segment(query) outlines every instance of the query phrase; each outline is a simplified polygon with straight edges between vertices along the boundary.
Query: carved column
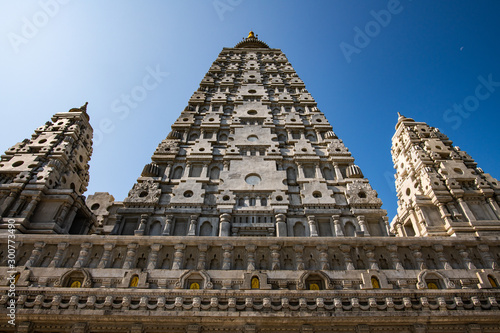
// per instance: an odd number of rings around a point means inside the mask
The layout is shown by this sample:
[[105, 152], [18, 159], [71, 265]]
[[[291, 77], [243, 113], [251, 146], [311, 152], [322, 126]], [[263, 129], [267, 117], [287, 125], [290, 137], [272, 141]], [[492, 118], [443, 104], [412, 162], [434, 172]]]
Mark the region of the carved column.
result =
[[88, 242], [86, 242], [81, 244], [81, 249], [79, 255], [79, 256], [73, 267], [74, 268], [79, 268], [84, 267], [89, 255], [90, 250], [92, 247], [92, 243]]
[[282, 214], [276, 214], [275, 217], [276, 221], [276, 225], [277, 237], [287, 237], [287, 233], [286, 220], [286, 215]]
[[69, 211], [70, 207], [70, 205], [66, 202], [64, 202], [62, 206], [62, 207], [61, 211], [56, 219], [56, 223], [61, 226], [63, 223]]
[[459, 253], [462, 258], [466, 268], [470, 270], [475, 269], [476, 269], [475, 265], [473, 264], [471, 259], [469, 258], [469, 254], [467, 251], [467, 247], [464, 245], [457, 245], [455, 248], [457, 249]]
[[190, 218], [189, 230], [187, 236], [194, 236], [196, 235], [196, 231], [198, 215], [191, 215]]
[[205, 178], [209, 177], [208, 172], [208, 163], [203, 163], [203, 168], [201, 173], [201, 177]]
[[457, 200], [465, 215], [470, 222], [475, 221], [476, 221], [476, 219], [473, 213], [468, 206], [468, 204], [462, 199], [464, 198], [457, 198]]
[[272, 270], [279, 270], [280, 268], [280, 252], [281, 246], [277, 244], [274, 244], [269, 247], [269, 248], [271, 251], [272, 264], [271, 267]]
[[322, 245], [317, 245], [316, 248], [319, 252], [319, 257], [320, 269], [323, 270], [328, 270], [330, 269], [330, 265], [328, 259], [328, 246], [324, 244], [320, 244]]
[[422, 270], [427, 268], [422, 257], [422, 252], [420, 251], [421, 247], [418, 245], [410, 245], [409, 247], [410, 249], [413, 253], [413, 257], [414, 257], [417, 264], [418, 269]]
[[134, 268], [134, 260], [136, 255], [136, 251], [138, 247], [138, 244], [136, 243], [132, 243], [127, 246], [127, 252], [122, 269], [129, 269]]
[[104, 251], [100, 261], [97, 267], [98, 268], [106, 268], [110, 259], [112, 250], [115, 246], [115, 245], [111, 243], [107, 243], [102, 247], [104, 247]]
[[334, 167], [336, 179], [338, 181], [343, 180], [343, 176], [341, 171], [338, 165], [339, 164], [334, 163], [333, 165]]
[[303, 167], [302, 163], [298, 162], [297, 161], [298, 179], [303, 179], [305, 178], [304, 174]]
[[222, 246], [223, 251], [224, 249], [223, 258], [222, 269], [225, 270], [230, 270], [231, 268], [231, 261], [233, 246], [229, 244], [226, 244]]
[[148, 260], [147, 268], [148, 270], [152, 270], [156, 268], [157, 264], [159, 251], [161, 250], [162, 246], [161, 244], [152, 244], [150, 248], [151, 248], [151, 251], [149, 255]]
[[120, 229], [123, 218], [123, 216], [119, 215], [116, 216], [116, 221], [112, 231], [111, 231], [110, 235], [118, 235], [120, 233]]
[[182, 178], [187, 177], [191, 176], [190, 175], [191, 164], [190, 162], [186, 162], [186, 164], [184, 165], [186, 165], [184, 174]]
[[451, 265], [448, 262], [443, 252], [444, 248], [443, 245], [439, 244], [434, 244], [433, 247], [434, 251], [435, 251], [439, 261], [444, 269], [448, 270], [452, 269]]
[[231, 215], [226, 213], [224, 213], [220, 215], [220, 231], [219, 236], [222, 237], [230, 236], [230, 227]]
[[367, 227], [365, 219], [365, 216], [359, 215], [355, 217], [357, 218], [360, 228], [360, 230], [363, 231], [364, 235], [366, 236], [370, 236], [370, 234]]
[[372, 245], [365, 245], [364, 248], [365, 254], [368, 260], [370, 269], [377, 270], [379, 269], [378, 263], [374, 257], [375, 256], [374, 251], [375, 247]]
[[34, 245], [34, 249], [33, 249], [30, 257], [27, 261], [24, 266], [27, 267], [32, 267], [38, 260], [41, 254], [42, 250], [42, 248], [47, 244], [44, 242], [36, 242]]
[[342, 245], [341, 244], [340, 249], [342, 252], [344, 259], [345, 264], [346, 266], [346, 270], [355, 270], [351, 255], [351, 246], [347, 245]]
[[164, 181], [168, 181], [170, 178], [171, 169], [173, 165], [173, 163], [172, 162], [168, 162], [166, 167], [165, 170], [163, 178]]
[[12, 217], [16, 216], [19, 208], [23, 203], [24, 205], [25, 199], [26, 201], [26, 196], [22, 195], [20, 195], [19, 198], [11, 209], [9, 213], [9, 216]]
[[164, 229], [163, 228], [162, 235], [165, 236], [169, 236], [171, 231], [171, 228], [173, 220], [173, 215], [167, 215], [166, 217]]
[[144, 233], [148, 219], [148, 214], [141, 214], [140, 223], [138, 229], [134, 231], [134, 235], [139, 236], [145, 235], [144, 234]]
[[174, 254], [174, 259], [172, 267], [173, 270], [178, 270], [182, 268], [183, 259], [184, 255], [184, 251], [186, 247], [186, 245], [181, 243], [173, 245], [175, 250], [176, 250]]
[[479, 244], [477, 247], [479, 251], [481, 256], [487, 267], [487, 268], [496, 269], [498, 268], [498, 265], [493, 257], [489, 251], [489, 246], [485, 244]]
[[340, 215], [332, 215], [332, 217], [334, 224], [334, 228], [336, 236], [339, 237], [344, 236], [341, 226], [340, 221]]
[[490, 207], [493, 211], [497, 219], [500, 219], [500, 208], [497, 202], [493, 198], [489, 197], [488, 199], [487, 197], [487, 201]]
[[304, 246], [302, 245], [295, 245], [293, 248], [295, 252], [296, 270], [304, 270], [305, 268], [303, 257]]
[[246, 246], [245, 245], [245, 249], [247, 254], [247, 270], [250, 271], [254, 271], [255, 269], [255, 253], [257, 248], [255, 245], [251, 244]]
[[37, 205], [40, 200], [40, 197], [36, 196], [34, 198], [33, 196], [27, 207], [22, 211], [21, 216], [21, 217], [26, 218], [30, 218], [35, 209]]
[[199, 253], [197, 265], [197, 270], [204, 270], [206, 267], [206, 261], [207, 253], [209, 246], [206, 244], [199, 244], [198, 247]]
[[48, 267], [54, 268], [59, 267], [62, 257], [64, 252], [68, 246], [68, 243], [64, 242], [63, 243], [59, 243], [57, 247], [57, 250], [52, 260], [49, 264]]
[[316, 223], [315, 218], [316, 217], [312, 215], [308, 215], [310, 216], [307, 216], [308, 226], [309, 224], [310, 236], [313, 237], [317, 237], [318, 235]]
[[398, 249], [399, 248], [395, 245], [387, 245], [386, 247], [389, 252], [391, 259], [391, 260], [393, 264], [393, 268], [397, 270], [403, 270], [404, 268], [401, 262], [397, 253]]
[[0, 207], [0, 216], [2, 216], [6, 215], [5, 213], [17, 196], [19, 191], [18, 189], [13, 189], [9, 194], [9, 196], [5, 199], [3, 203]]

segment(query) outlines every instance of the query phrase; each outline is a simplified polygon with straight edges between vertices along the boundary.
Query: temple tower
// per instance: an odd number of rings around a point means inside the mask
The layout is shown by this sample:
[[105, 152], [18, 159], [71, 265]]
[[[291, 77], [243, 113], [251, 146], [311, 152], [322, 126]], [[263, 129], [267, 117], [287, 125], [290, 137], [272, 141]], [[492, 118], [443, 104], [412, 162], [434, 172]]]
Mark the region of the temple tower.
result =
[[[159, 145], [124, 202], [115, 204], [116, 219], [99, 216], [104, 224], [102, 232], [123, 235], [204, 236], [265, 236], [269, 237], [362, 236], [384, 236], [389, 234], [388, 221], [381, 202], [349, 152], [332, 128], [290, 63], [281, 50], [271, 48], [252, 33], [233, 48], [224, 48], [210, 68], [179, 117], [172, 126], [172, 130]], [[109, 197], [101, 194], [102, 202], [93, 196], [89, 197], [89, 207], [98, 202], [96, 207], [109, 206]]]
[[85, 200], [82, 195], [86, 190], [89, 179], [89, 162], [92, 151], [92, 131], [85, 105], [80, 108], [75, 108], [63, 113], [56, 113], [49, 122], [35, 130], [30, 140], [26, 139], [10, 148], [1, 156], [0, 167], [0, 214], [1, 218], [0, 231], [6, 232], [8, 220], [14, 220], [17, 232], [24, 233], [41, 233], [86, 234], [93, 228], [95, 218], [85, 204]]
[[500, 211], [499, 207], [500, 197], [500, 183], [481, 169], [467, 153], [452, 145], [452, 141], [437, 129], [426, 124], [400, 115], [392, 141], [392, 153], [396, 176], [396, 188], [399, 201], [397, 214], [391, 225], [392, 231], [400, 236], [451, 236], [468, 235], [475, 236], [500, 234]]

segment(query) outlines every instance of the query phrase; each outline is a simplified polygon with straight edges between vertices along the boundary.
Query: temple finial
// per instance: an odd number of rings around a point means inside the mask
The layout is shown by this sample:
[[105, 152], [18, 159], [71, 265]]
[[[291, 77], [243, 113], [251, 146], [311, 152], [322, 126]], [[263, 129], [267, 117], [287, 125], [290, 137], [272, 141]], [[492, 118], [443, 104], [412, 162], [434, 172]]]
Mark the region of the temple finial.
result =
[[255, 35], [253, 31], [250, 31], [247, 38], [255, 38]]

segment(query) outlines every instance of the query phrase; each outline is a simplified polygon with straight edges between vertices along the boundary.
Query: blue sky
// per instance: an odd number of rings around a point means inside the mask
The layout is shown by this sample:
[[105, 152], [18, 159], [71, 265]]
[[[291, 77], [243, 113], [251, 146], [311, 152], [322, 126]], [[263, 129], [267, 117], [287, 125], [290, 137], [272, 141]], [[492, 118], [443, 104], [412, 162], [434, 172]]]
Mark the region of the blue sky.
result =
[[[0, 105], [2, 124], [0, 147], [2, 151], [32, 134], [34, 129], [49, 120], [52, 115], [89, 102], [88, 110], [95, 133], [88, 194], [105, 191], [114, 195], [116, 200], [124, 199], [158, 144], [170, 132], [170, 126], [187, 104], [189, 98], [223, 47], [232, 47], [252, 29], [269, 45], [283, 50], [339, 136], [345, 143], [383, 201], [390, 219], [395, 215], [397, 202], [395, 195], [390, 147], [398, 112], [438, 128], [472, 156], [485, 171], [499, 178], [500, 172], [498, 161], [500, 89], [500, 47], [497, 37], [500, 33], [500, 1], [430, 0], [324, 1], [190, 0], [174, 1], [72, 0], [4, 1], [0, 2]], [[150, 89], [135, 103], [128, 105], [121, 98], [144, 84], [143, 79], [151, 72], [156, 72], [157, 80], [148, 82]]]

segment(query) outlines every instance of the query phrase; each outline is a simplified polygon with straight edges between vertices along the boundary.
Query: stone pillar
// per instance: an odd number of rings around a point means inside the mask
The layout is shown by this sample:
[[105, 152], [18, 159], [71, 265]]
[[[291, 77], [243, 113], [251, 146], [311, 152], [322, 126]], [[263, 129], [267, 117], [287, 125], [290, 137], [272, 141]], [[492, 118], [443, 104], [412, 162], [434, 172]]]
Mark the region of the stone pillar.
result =
[[100, 261], [97, 267], [98, 268], [106, 268], [110, 259], [112, 249], [116, 246], [112, 243], [107, 243], [102, 247], [104, 247], [104, 251]]
[[409, 248], [413, 253], [413, 257], [414, 257], [417, 264], [418, 269], [422, 270], [427, 268], [422, 257], [421, 247], [418, 245], [412, 244], [414, 245], [410, 245]]
[[296, 270], [304, 270], [305, 268], [303, 257], [304, 246], [302, 245], [294, 245], [293, 249], [294, 249], [295, 252]]
[[40, 200], [40, 197], [36, 196], [34, 198], [33, 196], [27, 207], [22, 211], [21, 216], [21, 217], [26, 218], [30, 218], [35, 209], [37, 205]]
[[486, 268], [494, 269], [498, 269], [498, 265], [493, 257], [489, 251], [489, 246], [485, 244], [479, 244], [477, 247], [479, 251], [481, 256], [487, 267]]
[[70, 208], [70, 205], [66, 202], [64, 202], [62, 206], [62, 208], [57, 218], [56, 219], [56, 223], [61, 226], [62, 226], [65, 219], [66, 218]]
[[196, 231], [198, 215], [191, 215], [190, 218], [189, 230], [187, 236], [194, 236], [196, 235]]
[[247, 271], [253, 271], [256, 269], [255, 260], [255, 253], [257, 248], [254, 244], [250, 244], [246, 246], [245, 245], [245, 249], [247, 254]]
[[189, 177], [190, 175], [191, 164], [190, 162], [186, 162], [186, 164], [184, 165], [186, 165], [184, 173], [182, 177], [180, 178]]
[[369, 268], [374, 270], [378, 270], [379, 268], [377, 261], [376, 261], [374, 252], [375, 246], [371, 245], [365, 245], [364, 248], [365, 254], [369, 263]]
[[52, 260], [49, 264], [48, 267], [54, 268], [59, 267], [62, 257], [64, 252], [68, 246], [68, 243], [64, 242], [63, 243], [59, 243], [57, 247], [57, 250]]
[[398, 249], [397, 245], [387, 245], [386, 247], [389, 252], [391, 259], [391, 260], [393, 264], [393, 268], [397, 270], [403, 270], [404, 268], [401, 262], [397, 253]]
[[320, 166], [319, 164], [315, 164], [315, 172], [316, 178], [321, 178], [319, 179], [323, 178], [323, 176], [321, 171]]
[[198, 247], [199, 253], [197, 265], [197, 270], [202, 270], [206, 269], [206, 261], [207, 253], [209, 246], [206, 244], [199, 244]]
[[355, 269], [353, 263], [351, 255], [351, 246], [347, 245], [342, 245], [341, 244], [340, 249], [342, 252], [344, 259], [345, 264], [346, 266], [346, 270], [353, 270]]
[[38, 260], [41, 254], [42, 250], [42, 248], [47, 244], [44, 242], [36, 242], [34, 245], [34, 249], [33, 249], [30, 257], [27, 261], [24, 266], [27, 267], [32, 267]]
[[121, 215], [117, 215], [116, 217], [116, 221], [114, 226], [110, 234], [111, 235], [118, 235], [120, 233], [120, 229], [123, 218]]
[[161, 180], [168, 181], [170, 178], [171, 169], [173, 165], [173, 163], [172, 162], [168, 162], [166, 167], [165, 170], [163, 177], [163, 179]]
[[330, 265], [328, 259], [328, 246], [324, 244], [319, 244], [321, 245], [317, 245], [316, 248], [319, 252], [319, 257], [320, 269], [323, 270], [330, 270]]
[[490, 207], [493, 211], [497, 219], [500, 219], [500, 208], [498, 204], [494, 199], [490, 197], [491, 198], [487, 198], [487, 201]]
[[17, 196], [19, 191], [18, 189], [13, 189], [9, 194], [9, 196], [5, 199], [3, 203], [0, 207], [0, 216], [3, 216], [7, 214], [4, 214], [8, 209]]
[[138, 229], [134, 231], [134, 235], [139, 236], [145, 235], [144, 234], [148, 219], [148, 215], [146, 214], [141, 214], [140, 223]]
[[229, 244], [226, 244], [222, 246], [223, 251], [224, 249], [223, 256], [222, 270], [230, 270], [231, 268], [231, 262], [233, 246]]
[[444, 248], [443, 245], [439, 244], [435, 244], [432, 246], [434, 250], [435, 251], [439, 261], [444, 269], [448, 270], [452, 269], [451, 265], [448, 262], [443, 252]]
[[165, 236], [169, 236], [171, 231], [171, 228], [173, 220], [173, 215], [167, 215], [166, 217], [164, 229], [163, 228], [162, 235]]
[[307, 218], [310, 232], [310, 236], [313, 237], [317, 237], [318, 235], [316, 223], [315, 218], [315, 216], [311, 215], [307, 216]]
[[360, 230], [363, 231], [364, 235], [366, 236], [370, 236], [370, 234], [367, 227], [365, 219], [365, 216], [359, 215], [355, 217], [357, 218], [360, 228]]
[[339, 237], [344, 236], [344, 234], [341, 227], [340, 220], [340, 215], [332, 215], [332, 217], [334, 224], [334, 228], [336, 236]]
[[202, 171], [200, 177], [201, 178], [207, 178], [209, 177], [208, 170], [209, 163], [205, 162], [203, 164]]
[[458, 245], [454, 247], [458, 250], [458, 251], [463, 260], [463, 262], [465, 266], [468, 270], [471, 270], [476, 269], [475, 265], [473, 264], [471, 259], [469, 258], [469, 254], [467, 251], [467, 247], [464, 245]]
[[274, 244], [269, 247], [269, 248], [271, 251], [272, 264], [271, 265], [271, 270], [280, 270], [280, 252], [281, 246], [277, 244]]
[[386, 234], [388, 237], [391, 233], [390, 234], [390, 229], [389, 218], [386, 216], [381, 217], [383, 218], [385, 228], [386, 232]]
[[152, 270], [156, 268], [158, 259], [158, 254], [162, 247], [162, 245], [160, 244], [153, 244], [150, 246], [151, 250], [151, 251], [149, 255], [148, 260], [147, 268], [148, 270]]
[[400, 237], [405, 237], [406, 235], [403, 229], [403, 227], [401, 223], [401, 222], [397, 221], [395, 225], [396, 229], [397, 232]]
[[231, 215], [226, 213], [224, 213], [220, 215], [220, 229], [219, 236], [221, 237], [225, 237], [230, 236], [230, 227]]
[[298, 179], [304, 179], [305, 177], [303, 169], [303, 167], [302, 163], [298, 162], [297, 163]]
[[457, 200], [465, 215], [470, 222], [476, 221], [476, 219], [473, 213], [468, 206], [468, 204], [462, 199], [464, 198], [457, 198]]
[[186, 247], [186, 245], [181, 243], [173, 245], [175, 250], [176, 250], [174, 254], [174, 262], [173, 260], [172, 268], [173, 270], [177, 270], [182, 269], [183, 258], [184, 256], [184, 251]]
[[336, 180], [338, 181], [343, 180], [343, 176], [341, 171], [338, 165], [339, 164], [334, 163], [333, 165], [334, 167]]
[[79, 256], [73, 267], [74, 268], [78, 268], [85, 267], [86, 262], [88, 258], [90, 250], [92, 247], [92, 243], [88, 242], [86, 242], [81, 244], [81, 249], [79, 255]]
[[134, 265], [134, 260], [136, 255], [136, 251], [138, 247], [138, 244], [136, 243], [132, 243], [127, 246], [127, 252], [122, 269], [132, 269]]
[[17, 215], [17, 212], [19, 208], [23, 203], [24, 205], [25, 199], [26, 201], [26, 196], [22, 195], [20, 195], [18, 200], [17, 200], [13, 206], [10, 210], [10, 211], [8, 215], [11, 217], [13, 217]]
[[287, 230], [286, 221], [286, 215], [284, 214], [277, 214], [275, 215], [276, 223], [276, 227], [277, 237], [287, 237]]

